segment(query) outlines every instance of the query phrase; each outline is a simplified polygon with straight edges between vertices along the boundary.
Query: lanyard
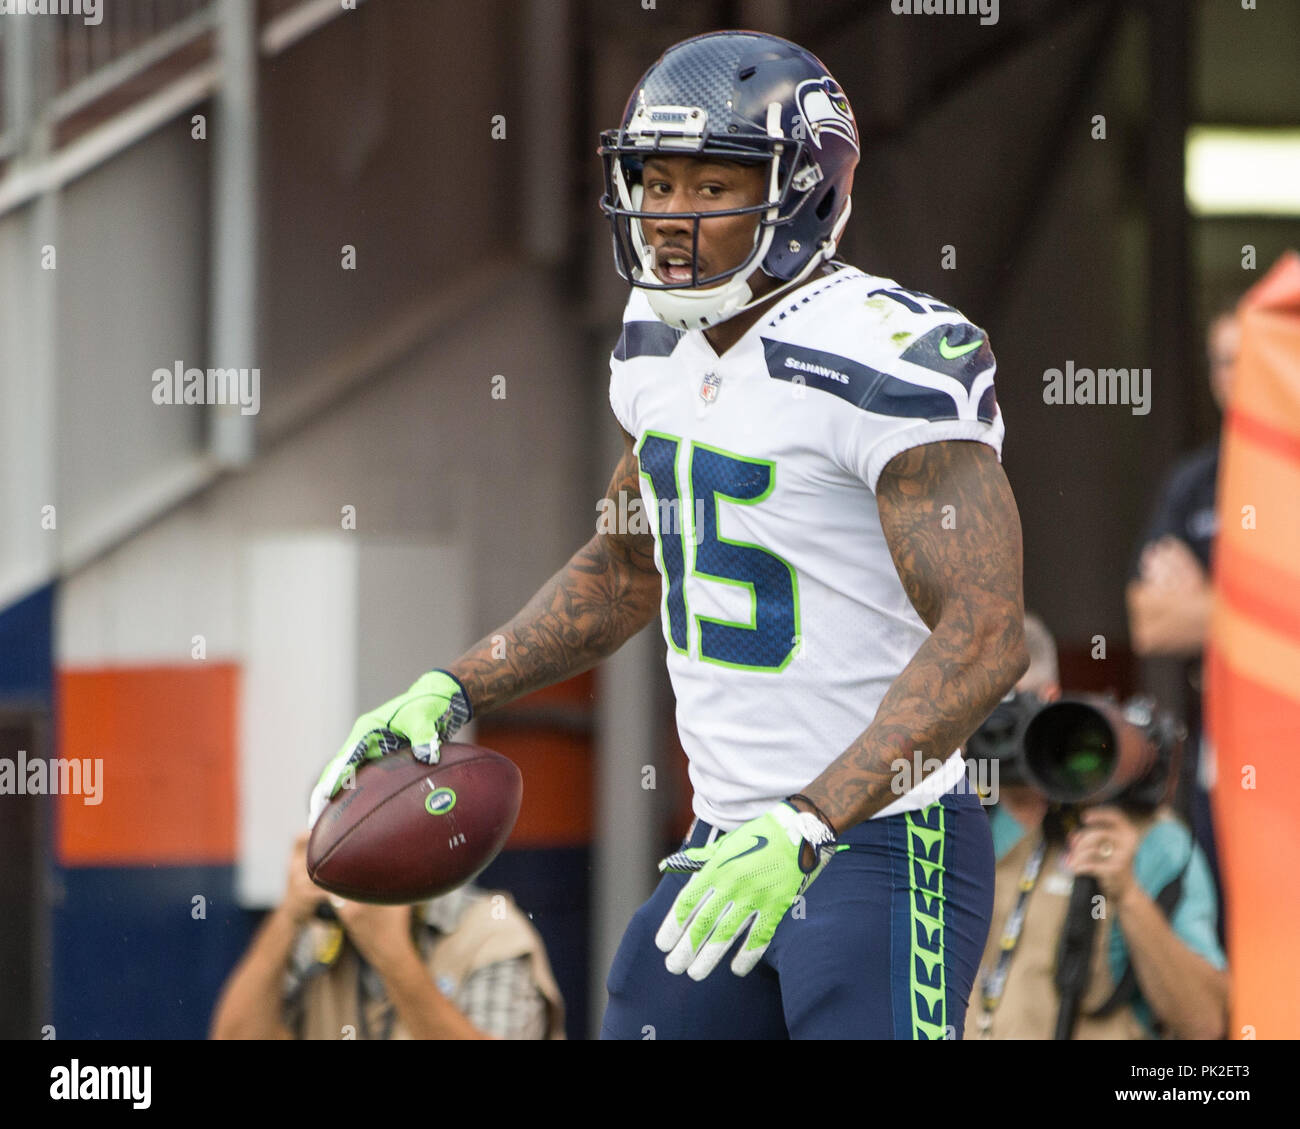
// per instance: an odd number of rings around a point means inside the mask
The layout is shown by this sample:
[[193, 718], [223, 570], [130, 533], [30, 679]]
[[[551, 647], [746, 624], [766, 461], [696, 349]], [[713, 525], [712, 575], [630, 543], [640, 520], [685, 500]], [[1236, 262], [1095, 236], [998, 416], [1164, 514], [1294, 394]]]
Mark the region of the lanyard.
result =
[[983, 1010], [979, 1018], [979, 1034], [981, 1038], [990, 1038], [993, 1015], [1004, 993], [1010, 962], [1022, 933], [1029, 897], [1037, 882], [1047, 847], [1046, 836], [1041, 836], [1024, 867], [1018, 886], [1019, 892], [1016, 904], [1005, 924], [999, 944], [1000, 954], [994, 970], [984, 977], [981, 989]]

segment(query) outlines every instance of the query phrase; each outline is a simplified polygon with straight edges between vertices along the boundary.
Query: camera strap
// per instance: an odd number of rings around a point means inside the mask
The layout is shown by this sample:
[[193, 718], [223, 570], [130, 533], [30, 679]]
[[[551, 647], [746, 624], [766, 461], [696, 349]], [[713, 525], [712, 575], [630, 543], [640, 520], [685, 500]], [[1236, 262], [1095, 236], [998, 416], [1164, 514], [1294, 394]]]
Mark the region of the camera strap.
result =
[[991, 972], [984, 977], [981, 988], [982, 1012], [978, 1020], [979, 1038], [989, 1038], [994, 1013], [1004, 993], [1011, 960], [1019, 942], [1027, 910], [1027, 902], [1036, 885], [1047, 850], [1047, 837], [1040, 833], [1039, 839], [1026, 863], [1019, 880], [1017, 901], [1004, 926], [999, 943], [1000, 952], [997, 963]]
[[[1089, 1015], [1094, 1018], [1105, 1018], [1129, 1002], [1138, 994], [1135, 970], [1131, 959], [1126, 961], [1124, 973], [1109, 998]], [[1192, 859], [1194, 849], [1190, 845], [1187, 858], [1178, 874], [1158, 892], [1153, 900], [1166, 919], [1172, 922], [1173, 915], [1182, 896], [1183, 880]]]

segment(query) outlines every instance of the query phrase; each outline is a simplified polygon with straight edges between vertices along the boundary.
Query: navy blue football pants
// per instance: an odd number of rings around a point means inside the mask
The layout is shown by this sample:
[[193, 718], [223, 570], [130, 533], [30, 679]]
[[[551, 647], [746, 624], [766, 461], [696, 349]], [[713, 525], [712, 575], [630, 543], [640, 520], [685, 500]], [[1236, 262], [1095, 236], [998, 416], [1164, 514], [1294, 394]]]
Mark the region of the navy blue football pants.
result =
[[[735, 946], [703, 982], [668, 972], [654, 937], [688, 875], [666, 874], [649, 900], [633, 916], [606, 979], [609, 999], [600, 1035], [602, 1039], [961, 1038], [967, 1004], [985, 946], [992, 910], [995, 861], [988, 818], [976, 794], [963, 783], [925, 810], [862, 822], [839, 838], [851, 848], [836, 855], [780, 924], [763, 959], [745, 978], [729, 970]], [[698, 820], [684, 846], [703, 846], [712, 828]]]

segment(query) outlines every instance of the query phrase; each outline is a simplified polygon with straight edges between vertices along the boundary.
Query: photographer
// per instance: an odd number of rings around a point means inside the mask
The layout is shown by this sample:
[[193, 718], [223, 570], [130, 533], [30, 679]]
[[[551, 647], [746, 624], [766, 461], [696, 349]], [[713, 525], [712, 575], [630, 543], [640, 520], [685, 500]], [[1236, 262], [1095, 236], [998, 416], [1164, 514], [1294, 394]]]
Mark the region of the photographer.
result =
[[[1001, 706], [971, 742], [976, 756], [991, 748], [999, 760], [999, 801], [990, 813], [997, 863], [994, 911], [982, 965], [969, 1006], [968, 1037], [1053, 1039], [1223, 1038], [1227, 1021], [1228, 977], [1215, 929], [1217, 905], [1208, 863], [1183, 824], [1153, 798], [1152, 783], [1162, 793], [1169, 763], [1122, 793], [1110, 804], [1081, 807], [1074, 820], [1069, 807], [1054, 803], [1024, 775], [1022, 742], [1027, 718], [1060, 695], [1055, 643], [1043, 623], [1032, 615], [1025, 619], [1031, 666], [1016, 687], [1018, 698]], [[1081, 988], [1064, 1011], [1060, 984], [1071, 979], [1060, 955], [1082, 936]], [[1075, 890], [1075, 876], [1095, 878], [1096, 896], [1088, 889]]]
[[267, 916], [244, 957], [226, 981], [210, 1025], [213, 1039], [435, 1039], [442, 1040], [563, 1038], [563, 1002], [551, 972], [542, 939], [509, 895], [486, 892], [470, 884], [418, 905], [374, 905], [334, 898], [312, 882], [306, 867], [307, 833], [295, 839], [284, 900]]

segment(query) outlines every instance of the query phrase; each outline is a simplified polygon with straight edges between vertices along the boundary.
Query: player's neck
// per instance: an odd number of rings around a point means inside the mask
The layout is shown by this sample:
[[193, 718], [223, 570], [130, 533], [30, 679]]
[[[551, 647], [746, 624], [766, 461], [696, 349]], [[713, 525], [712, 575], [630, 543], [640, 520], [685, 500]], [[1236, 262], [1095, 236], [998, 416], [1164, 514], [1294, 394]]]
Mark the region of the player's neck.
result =
[[709, 329], [703, 331], [706, 339], [717, 355], [721, 357], [741, 339], [754, 324], [764, 316], [776, 303], [782, 295], [773, 295], [770, 299]]
[[[756, 322], [762, 318], [783, 298], [788, 296], [791, 291], [781, 290], [755, 307], [731, 318], [719, 325], [703, 331], [706, 339], [716, 354], [720, 357], [736, 344]], [[757, 272], [751, 280], [751, 287], [757, 279], [761, 279], [765, 291], [775, 291], [784, 284], [761, 272]], [[823, 263], [813, 277], [818, 277], [832, 273], [837, 268]]]

